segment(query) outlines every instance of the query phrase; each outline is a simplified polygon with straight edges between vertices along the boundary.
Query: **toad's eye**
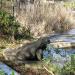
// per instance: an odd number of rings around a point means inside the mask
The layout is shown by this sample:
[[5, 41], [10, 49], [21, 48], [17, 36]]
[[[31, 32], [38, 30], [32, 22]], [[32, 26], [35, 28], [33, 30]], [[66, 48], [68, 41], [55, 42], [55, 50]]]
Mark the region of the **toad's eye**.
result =
[[51, 39], [47, 40], [48, 45], [51, 41], [49, 40]]

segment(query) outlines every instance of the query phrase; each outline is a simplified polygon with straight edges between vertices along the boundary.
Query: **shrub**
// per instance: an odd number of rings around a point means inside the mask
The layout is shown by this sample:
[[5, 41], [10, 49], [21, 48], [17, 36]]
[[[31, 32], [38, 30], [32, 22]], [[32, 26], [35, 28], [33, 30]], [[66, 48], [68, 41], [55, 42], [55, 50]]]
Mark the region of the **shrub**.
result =
[[67, 63], [63, 68], [61, 71], [61, 75], [75, 75], [75, 71], [74, 73], [75, 69], [72, 68], [70, 63]]
[[[31, 38], [32, 37], [30, 32], [30, 28], [27, 28], [27, 29], [24, 27], [23, 26], [21, 27], [19, 22], [17, 21], [16, 21], [15, 17], [14, 17], [6, 12], [2, 10], [0, 12], [0, 36], [5, 38], [8, 39], [9, 37], [9, 41], [10, 39], [13, 43], [14, 41], [15, 40], [20, 39], [18, 40], [23, 39]], [[20, 29], [22, 30], [19, 30]]]
[[[38, 0], [34, 5], [35, 5], [34, 10], [35, 12], [32, 14], [30, 15], [30, 13], [27, 14], [28, 16], [27, 17], [30, 17], [28, 18], [28, 23], [30, 23], [30, 25], [33, 24], [33, 27], [34, 27], [34, 25], [36, 25], [36, 27], [34, 28], [34, 32], [33, 33], [35, 33], [37, 29], [38, 30], [37, 32], [37, 34], [38, 32], [42, 34], [43, 32], [47, 34], [47, 33], [49, 34], [53, 32], [55, 32], [55, 33], [62, 33], [69, 30], [69, 29], [71, 29], [72, 26], [74, 24], [71, 22], [72, 16], [71, 16], [71, 13], [70, 14], [68, 10], [67, 11], [63, 4], [55, 3], [54, 4], [50, 4], [50, 3], [43, 3], [40, 1]], [[40, 28], [43, 30], [39, 32]], [[41, 27], [39, 28], [39, 26]], [[39, 31], [38, 28], [39, 28]]]
[[69, 62], [65, 65], [61, 71], [62, 74], [60, 75], [75, 75], [75, 60], [74, 62], [75, 58], [75, 54], [74, 54], [72, 55], [71, 56], [71, 62]]
[[3, 36], [1, 35], [6, 35], [8, 37], [13, 37], [11, 36], [15, 37], [14, 36], [18, 30], [19, 26], [20, 27], [19, 23], [15, 20], [15, 18], [6, 12], [2, 10], [0, 12], [0, 35]]
[[30, 29], [28, 27], [27, 29], [24, 27], [20, 27], [18, 31], [15, 35], [15, 39], [17, 40], [26, 39], [33, 39], [31, 32], [30, 34]]

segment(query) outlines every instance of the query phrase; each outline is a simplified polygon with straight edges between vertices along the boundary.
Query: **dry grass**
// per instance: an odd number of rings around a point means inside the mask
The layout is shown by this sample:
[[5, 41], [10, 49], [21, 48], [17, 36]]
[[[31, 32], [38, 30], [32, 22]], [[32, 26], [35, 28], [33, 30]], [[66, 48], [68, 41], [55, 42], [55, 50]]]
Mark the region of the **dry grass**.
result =
[[[31, 34], [33, 34], [33, 36], [42, 36], [44, 34], [60, 33], [62, 33], [70, 29], [72, 28], [70, 27], [75, 27], [75, 25], [73, 21], [72, 23], [73, 17], [71, 13], [69, 13], [69, 12], [63, 5], [62, 3], [56, 3], [52, 4], [47, 2], [48, 3], [45, 3], [41, 0], [35, 0], [34, 4], [29, 4], [29, 6], [27, 5], [21, 4], [21, 9], [18, 4], [17, 2], [16, 5], [14, 9], [14, 15], [16, 17], [16, 21], [17, 20], [22, 24], [20, 25], [26, 28], [26, 29], [30, 29]], [[11, 9], [7, 9], [12, 6], [11, 5], [7, 6], [6, 4], [6, 8], [7, 10], [11, 10], [13, 13], [13, 10], [10, 8]], [[10, 2], [9, 3], [10, 5]]]
[[37, 35], [37, 36], [45, 34], [58, 33], [62, 33], [70, 29], [71, 29], [72, 26], [75, 26], [73, 22], [72, 24], [72, 21], [73, 17], [71, 13], [68, 12], [70, 11], [67, 11], [65, 7], [64, 8], [63, 4], [59, 4], [57, 3], [53, 4], [45, 3], [46, 4], [39, 2], [41, 3], [36, 2], [34, 5], [34, 12], [32, 13], [31, 14], [32, 10], [30, 13], [30, 10], [28, 14], [27, 12], [27, 19], [24, 21], [27, 21], [28, 25], [27, 23], [27, 27], [29, 27], [31, 31], [31, 34], [32, 32], [34, 36]]

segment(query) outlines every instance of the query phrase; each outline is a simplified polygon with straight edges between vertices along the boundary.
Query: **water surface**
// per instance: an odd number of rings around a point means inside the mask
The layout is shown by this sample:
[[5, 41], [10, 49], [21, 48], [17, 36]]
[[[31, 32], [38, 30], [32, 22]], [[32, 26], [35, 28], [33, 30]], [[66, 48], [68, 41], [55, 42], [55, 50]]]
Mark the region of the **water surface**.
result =
[[[71, 55], [74, 55], [75, 53], [75, 48], [55, 48], [50, 44], [47, 45], [47, 50], [49, 51], [44, 51], [43, 53], [45, 58], [46, 56], [46, 59], [49, 55], [52, 59], [52, 63], [57, 65], [61, 67], [63, 67], [67, 62], [71, 62]], [[75, 43], [75, 29], [72, 29], [62, 35], [58, 34], [59, 35], [54, 35], [50, 37], [50, 40], [52, 43], [60, 41], [61, 42]]]
[[15, 75], [21, 75], [9, 67], [5, 64], [1, 62], [0, 63], [0, 71], [5, 71], [3, 72], [7, 75], [11, 75], [12, 73], [13, 71]]

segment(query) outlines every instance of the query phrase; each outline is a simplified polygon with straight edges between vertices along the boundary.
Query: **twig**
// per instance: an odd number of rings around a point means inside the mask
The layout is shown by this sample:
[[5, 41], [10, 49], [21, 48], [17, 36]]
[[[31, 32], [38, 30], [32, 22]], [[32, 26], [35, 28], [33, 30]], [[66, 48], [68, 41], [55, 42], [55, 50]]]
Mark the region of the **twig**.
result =
[[44, 65], [44, 69], [49, 73], [52, 75], [54, 75], [52, 71], [49, 71]]

